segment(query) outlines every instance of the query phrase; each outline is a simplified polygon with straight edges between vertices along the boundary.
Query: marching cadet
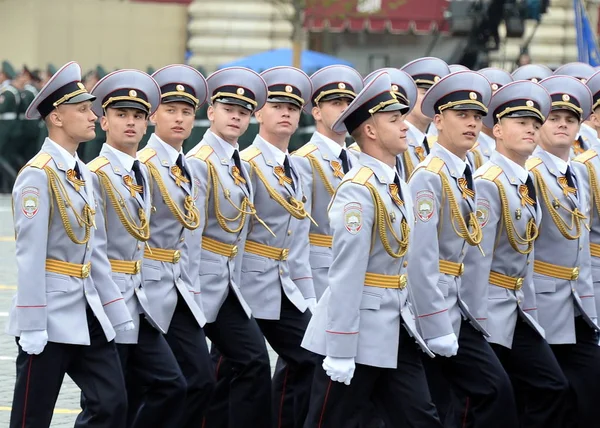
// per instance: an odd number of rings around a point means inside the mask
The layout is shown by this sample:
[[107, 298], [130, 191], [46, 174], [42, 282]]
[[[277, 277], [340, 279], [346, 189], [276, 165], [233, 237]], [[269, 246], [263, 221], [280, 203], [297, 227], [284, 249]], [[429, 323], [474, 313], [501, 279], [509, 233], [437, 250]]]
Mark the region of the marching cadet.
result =
[[[434, 144], [437, 139], [438, 134], [437, 132], [437, 128], [432, 124], [430, 124], [427, 130], [426, 136], [428, 140], [429, 143]], [[469, 71], [471, 70], [467, 67], [459, 64], [452, 64], [448, 65], [451, 74], [452, 73], [459, 71]]]
[[238, 139], [247, 129], [253, 112], [264, 105], [267, 95], [267, 85], [257, 73], [245, 68], [233, 67], [216, 71], [207, 78], [210, 105], [207, 112], [211, 125], [200, 143], [187, 154], [187, 162], [194, 178], [200, 182], [199, 198], [206, 208], [202, 227], [190, 237], [190, 274], [197, 279], [202, 290], [202, 302], [207, 320], [204, 330], [213, 344], [213, 359], [216, 347], [219, 351], [216, 363], [218, 384], [206, 420], [206, 427], [270, 426], [271, 392], [269, 355], [262, 334], [240, 290], [242, 255], [250, 219], [256, 212], [253, 204], [254, 192], [249, 171], [240, 160]]
[[166, 332], [166, 339], [173, 352], [186, 379], [187, 390], [183, 417], [178, 427], [196, 427], [201, 420], [206, 409], [214, 386], [214, 375], [203, 328], [206, 320], [197, 297], [200, 293], [199, 284], [189, 277], [188, 250], [186, 231], [197, 229], [201, 223], [200, 215], [204, 210], [203, 200], [198, 202], [199, 184], [185, 163], [182, 147], [184, 141], [191, 133], [196, 109], [206, 101], [207, 89], [205, 78], [192, 67], [175, 64], [158, 69], [153, 75], [161, 90], [161, 103], [150, 119], [155, 125], [155, 132], [150, 137], [146, 147], [138, 153], [137, 159], [147, 166], [150, 178], [150, 199], [152, 203], [150, 222], [150, 237], [146, 243], [142, 268], [142, 275], [151, 314], [158, 327]]
[[333, 65], [319, 70], [310, 77], [314, 91], [304, 105], [304, 111], [311, 113], [315, 121], [316, 131], [309, 142], [294, 153], [292, 157], [297, 168], [305, 191], [306, 200], [305, 204], [316, 224], [311, 223], [309, 236], [310, 246], [310, 263], [316, 296], [319, 300], [327, 286], [327, 276], [331, 261], [331, 251], [332, 239], [327, 212], [327, 208], [335, 190], [345, 175], [357, 162], [356, 157], [345, 146], [346, 130], [338, 134], [330, 128], [363, 87], [362, 77], [355, 69], [342, 65]]
[[[490, 334], [488, 341], [510, 376], [517, 400], [521, 402], [518, 426], [525, 428], [568, 427], [565, 402], [567, 395], [568, 383], [549, 345], [544, 339], [544, 331], [537, 322], [536, 296], [533, 281], [534, 242], [538, 235], [542, 216], [533, 181], [524, 164], [535, 148], [540, 129], [550, 110], [551, 99], [543, 87], [529, 80], [505, 84], [493, 94], [488, 113], [482, 121], [488, 129], [492, 129], [497, 142], [496, 151], [491, 153], [490, 161], [474, 175], [478, 218], [482, 229], [481, 252], [475, 246], [468, 249], [464, 260], [465, 270], [462, 279], [465, 301], [472, 307], [483, 307], [482, 316], [487, 316], [486, 327]], [[479, 303], [487, 300], [487, 306]]]
[[[580, 129], [571, 147], [570, 158], [573, 159], [577, 156], [583, 153], [590, 148], [592, 143], [598, 138], [595, 130], [591, 122], [586, 116], [580, 125]], [[595, 68], [585, 63], [577, 62], [573, 62], [562, 65], [554, 71], [553, 75], [564, 75], [574, 77], [578, 79], [585, 84], [591, 77], [596, 72]]]
[[[463, 259], [468, 248], [480, 246], [482, 232], [475, 213], [475, 196], [471, 169], [466, 160], [466, 156], [476, 140], [491, 97], [491, 85], [485, 77], [473, 71], [460, 71], [444, 77], [429, 90], [422, 102], [422, 112], [432, 119], [438, 131], [438, 141], [424, 162], [417, 167], [409, 182], [410, 191], [416, 207], [415, 211], [414, 240], [410, 250], [418, 257], [411, 258], [408, 264], [408, 274], [412, 285], [412, 306], [420, 333], [431, 351], [441, 357], [425, 360], [425, 366], [436, 405], [439, 401], [442, 413], [446, 407], [444, 401], [447, 390], [436, 387], [436, 377], [446, 380], [457, 397], [469, 397], [475, 427], [496, 427], [517, 426], [516, 410], [509, 378], [484, 336], [488, 334], [480, 323], [485, 317], [472, 314], [485, 313], [485, 301], [477, 302], [482, 308], [466, 306], [462, 298], [461, 276], [464, 270]], [[446, 418], [454, 419], [456, 409], [449, 408]]]
[[117, 286], [111, 279], [106, 255], [96, 245], [95, 228], [104, 226], [95, 218], [96, 206], [91, 174], [85, 165], [77, 159], [76, 150], [80, 143], [93, 138], [95, 115], [91, 108], [94, 96], [89, 94], [81, 82], [81, 69], [77, 63], [70, 62], [57, 71], [36, 97], [26, 112], [27, 119], [44, 119], [49, 133], [41, 150], [18, 175], [13, 192], [13, 199], [18, 277], [17, 294], [12, 304], [7, 332], [17, 337], [18, 353], [16, 363], [17, 375], [10, 421], [10, 427], [49, 427], [65, 373], [70, 376], [86, 396], [86, 406], [80, 414], [76, 426], [116, 428], [126, 426], [126, 398], [124, 381], [114, 340], [115, 330], [124, 331], [133, 328], [131, 317]]
[[[312, 93], [311, 79], [301, 70], [291, 67], [274, 67], [260, 74], [268, 86], [267, 103], [255, 114], [259, 125], [259, 132], [252, 145], [242, 152], [241, 156], [249, 172], [257, 215], [251, 220], [242, 260], [241, 291], [267, 340], [285, 365], [285, 370], [281, 369], [274, 373], [273, 384], [276, 395], [282, 388], [281, 396], [273, 399], [273, 423], [279, 427], [284, 420], [293, 427], [300, 426], [306, 417], [316, 356], [300, 346], [310, 318], [310, 312], [316, 304], [316, 298], [309, 261], [309, 222], [314, 221], [305, 209], [306, 197], [304, 184], [298, 171], [287, 151], [290, 138], [297, 129], [302, 109]], [[280, 406], [279, 403], [290, 404], [290, 406]], [[263, 225], [259, 224], [257, 218], [262, 219]]]
[[[475, 171], [488, 161], [495, 149], [495, 143], [492, 131], [491, 129], [486, 127], [484, 122], [482, 129], [474, 146], [467, 154], [468, 159], [473, 171]], [[490, 81], [493, 93], [506, 84], [513, 81], [512, 76], [504, 70], [491, 67], [477, 71]]]
[[553, 74], [552, 70], [545, 65], [537, 64], [526, 64], [515, 69], [511, 74], [514, 81], [521, 80], [529, 80], [535, 83], [537, 83]]
[[[333, 235], [333, 260], [329, 273], [329, 285], [318, 304], [305, 335], [302, 346], [324, 357], [321, 368], [316, 368], [312, 387], [310, 407], [305, 427], [356, 427], [370, 401], [380, 406], [382, 417], [388, 427], [441, 427], [435, 407], [431, 401], [418, 347], [413, 342], [418, 341], [423, 351], [429, 352], [416, 331], [413, 318], [408, 309], [408, 294], [406, 270], [407, 253], [413, 242], [411, 228], [414, 222], [412, 202], [408, 188], [395, 169], [397, 155], [407, 149], [406, 134], [407, 128], [402, 119], [409, 107], [401, 104], [390, 90], [392, 83], [387, 73], [382, 73], [366, 85], [331, 128], [337, 132], [348, 131], [360, 145], [359, 163], [347, 174], [334, 195], [329, 210], [329, 219]], [[367, 256], [363, 249], [370, 249]]]
[[110, 74], [99, 81], [91, 92], [95, 97], [92, 107], [107, 135], [107, 140], [101, 149], [100, 156], [87, 165], [94, 174], [94, 189], [98, 206], [96, 217], [99, 224], [105, 225], [96, 232], [97, 248], [108, 255], [113, 280], [119, 287], [136, 327], [129, 331], [117, 333], [116, 342], [124, 375], [129, 388], [133, 380], [144, 388], [143, 405], [129, 409], [130, 419], [128, 427], [177, 426], [182, 415], [186, 388], [185, 380], [174, 355], [153, 318], [142, 282], [141, 267], [145, 244], [150, 235], [151, 200], [148, 171], [135, 157], [139, 143], [146, 131], [148, 117], [155, 112], [160, 103], [161, 93], [157, 84], [149, 75], [137, 70], [121, 70]]
[[589, 233], [587, 227], [589, 204], [584, 191], [579, 191], [578, 186], [584, 183], [584, 177], [574, 175], [570, 164], [569, 153], [581, 121], [591, 112], [592, 92], [579, 80], [569, 76], [554, 76], [540, 82], [552, 96], [552, 111], [541, 129], [539, 144], [526, 166], [534, 175], [537, 195], [543, 212], [539, 235], [535, 244], [534, 281], [539, 323], [545, 330], [546, 338], [570, 384], [571, 419], [575, 421], [577, 427], [597, 426], [597, 405], [600, 394], [600, 350], [597, 333], [597, 316], [592, 279], [589, 243]]
[[17, 121], [19, 111], [20, 99], [20, 94], [18, 89], [14, 86], [13, 81], [17, 75], [13, 67], [7, 61], [3, 61], [0, 70], [0, 157], [12, 160], [11, 165], [15, 160], [16, 151], [19, 146], [14, 146], [18, 142], [20, 146], [23, 142], [19, 140], [20, 133], [20, 128]]
[[425, 57], [410, 62], [400, 69], [411, 75], [418, 88], [417, 101], [415, 107], [406, 118], [405, 122], [409, 128], [407, 139], [409, 146], [408, 150], [402, 152], [403, 179], [407, 181], [417, 165], [424, 160], [426, 156], [430, 153], [431, 145], [427, 139], [426, 133], [428, 128], [431, 124], [431, 118], [424, 115], [421, 109], [422, 99], [429, 88], [443, 77], [451, 73], [448, 66], [443, 60], [431, 57]]

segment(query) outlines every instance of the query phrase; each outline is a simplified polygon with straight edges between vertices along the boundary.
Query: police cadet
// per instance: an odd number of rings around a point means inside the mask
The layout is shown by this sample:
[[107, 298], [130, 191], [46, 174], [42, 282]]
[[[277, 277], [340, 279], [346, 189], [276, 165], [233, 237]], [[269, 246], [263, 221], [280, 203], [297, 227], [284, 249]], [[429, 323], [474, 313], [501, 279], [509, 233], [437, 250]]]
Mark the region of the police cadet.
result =
[[357, 163], [357, 159], [345, 146], [346, 130], [338, 134], [331, 129], [333, 124], [356, 96], [363, 86], [362, 76], [353, 68], [342, 65], [333, 65], [319, 70], [311, 76], [313, 91], [304, 108], [307, 113], [311, 113], [315, 121], [316, 131], [309, 142], [294, 153], [293, 160], [298, 169], [305, 192], [306, 200], [305, 204], [316, 224], [311, 223], [309, 236], [310, 246], [310, 263], [317, 300], [321, 297], [328, 284], [327, 279], [328, 270], [331, 264], [331, 251], [332, 239], [327, 212], [327, 208], [335, 190], [347, 172]]
[[36, 97], [26, 113], [28, 119], [44, 118], [49, 134], [41, 150], [18, 175], [13, 192], [13, 199], [18, 277], [17, 292], [11, 308], [7, 331], [18, 338], [17, 375], [10, 422], [11, 427], [49, 427], [65, 372], [71, 377], [87, 397], [87, 405], [78, 418], [77, 426], [114, 428], [126, 426], [126, 399], [124, 381], [114, 340], [116, 330], [127, 330], [133, 327], [130, 314], [116, 284], [111, 280], [106, 255], [96, 245], [95, 226], [104, 227], [95, 217], [96, 205], [91, 174], [75, 155], [79, 143], [93, 139], [95, 115], [91, 108], [94, 96], [89, 94], [81, 82], [81, 71], [78, 63], [70, 62], [57, 71]]
[[[597, 132], [592, 128], [591, 123], [586, 116], [580, 125], [580, 129], [574, 141], [573, 142], [570, 157], [572, 159], [586, 151], [597, 138]], [[588, 64], [579, 62], [570, 62], [559, 67], [554, 71], [553, 75], [564, 75], [574, 77], [578, 79], [585, 84], [592, 75], [596, 72], [595, 68]]]
[[270, 367], [268, 353], [262, 334], [240, 290], [242, 253], [250, 219], [255, 213], [253, 202], [253, 188], [248, 170], [240, 160], [238, 138], [246, 132], [253, 112], [264, 105], [267, 95], [267, 85], [256, 72], [241, 67], [234, 67], [215, 71], [207, 80], [210, 105], [207, 112], [211, 125], [200, 143], [188, 153], [187, 163], [195, 178], [200, 182], [199, 199], [204, 201], [205, 213], [203, 228], [195, 231], [190, 240], [191, 275], [196, 277], [202, 290], [202, 302], [207, 320], [205, 332], [219, 352], [216, 363], [218, 384], [216, 393], [211, 403], [211, 411], [206, 416], [206, 427], [270, 426]]
[[600, 349], [597, 334], [597, 316], [591, 272], [589, 245], [589, 233], [586, 227], [589, 220], [589, 202], [584, 191], [578, 191], [585, 178], [575, 175], [570, 164], [569, 153], [581, 121], [590, 114], [592, 97], [588, 87], [578, 79], [568, 76], [554, 76], [540, 82], [552, 96], [552, 110], [541, 129], [539, 144], [527, 164], [535, 179], [537, 197], [542, 209], [542, 221], [535, 245], [533, 282], [535, 287], [539, 322], [545, 331], [547, 340], [570, 384], [570, 403], [573, 407], [571, 417], [578, 427], [597, 426], [597, 405], [600, 394]]
[[[447, 391], [435, 385], [438, 377], [447, 381], [457, 397], [468, 396], [475, 427], [517, 426], [516, 411], [510, 381], [498, 359], [484, 337], [487, 333], [479, 322], [485, 317], [473, 315], [482, 312], [479, 308], [466, 306], [462, 298], [461, 276], [464, 270], [463, 259], [468, 248], [480, 246], [482, 232], [476, 216], [475, 194], [471, 169], [466, 160], [466, 155], [477, 139], [491, 96], [491, 85], [485, 77], [473, 71], [459, 71], [443, 78], [428, 91], [422, 102], [422, 113], [432, 118], [438, 132], [438, 141], [425, 161], [415, 170], [409, 182], [410, 191], [415, 204], [416, 222], [414, 226], [414, 240], [411, 250], [417, 257], [411, 257], [408, 266], [408, 274], [412, 285], [412, 306], [419, 330], [431, 351], [440, 356], [432, 360], [426, 358], [425, 365], [434, 398], [448, 418], [453, 419], [458, 409], [447, 408], [441, 395]], [[486, 301], [475, 302], [485, 308]]]
[[143, 405], [138, 408], [131, 402], [129, 427], [174, 426], [179, 422], [183, 409], [186, 386], [181, 370], [159, 327], [153, 320], [145, 290], [142, 285], [141, 266], [145, 245], [150, 235], [151, 200], [148, 171], [135, 157], [139, 143], [146, 131], [148, 116], [154, 113], [160, 103], [161, 92], [157, 84], [149, 75], [137, 70], [121, 70], [110, 74], [99, 81], [91, 92], [95, 97], [92, 107], [107, 135], [107, 140], [101, 149], [100, 156], [92, 161], [88, 166], [94, 174], [94, 186], [98, 208], [95, 215], [106, 225], [96, 232], [99, 247], [108, 254], [113, 280], [118, 284], [135, 324], [135, 329], [117, 334], [116, 342], [128, 388], [133, 380], [144, 387]]
[[[310, 311], [316, 304], [316, 298], [309, 261], [309, 222], [313, 221], [304, 207], [306, 200], [304, 184], [287, 151], [290, 138], [297, 129], [304, 103], [313, 94], [310, 79], [302, 70], [291, 67], [275, 67], [260, 73], [268, 87], [267, 103], [255, 114], [259, 125], [259, 132], [251, 146], [242, 152], [241, 156], [249, 172], [254, 192], [254, 202], [258, 216], [265, 225], [260, 225], [256, 217], [252, 218], [244, 250], [242, 265], [241, 291], [268, 342], [286, 365], [285, 369], [276, 370], [273, 377], [274, 392], [282, 395], [273, 399], [274, 421], [276, 425], [285, 418], [292, 426], [300, 426], [306, 417], [316, 356], [301, 347], [301, 342], [310, 317]], [[292, 395], [292, 406], [279, 406], [285, 399], [285, 395]]]
[[539, 82], [545, 78], [551, 76], [553, 73], [551, 69], [544, 65], [538, 64], [526, 64], [515, 69], [511, 74], [514, 81], [521, 80], [529, 80], [535, 83]]
[[535, 148], [540, 129], [550, 110], [551, 99], [542, 86], [529, 81], [520, 81], [506, 84], [492, 96], [488, 114], [483, 119], [484, 125], [493, 131], [497, 144], [489, 162], [475, 174], [475, 187], [477, 198], [477, 212], [483, 235], [480, 245], [486, 257], [475, 247], [468, 248], [464, 261], [465, 269], [462, 280], [466, 303], [477, 307], [482, 299], [487, 299], [487, 313], [486, 328], [490, 335], [488, 340], [511, 379], [517, 400], [521, 402], [518, 426], [526, 428], [563, 427], [568, 425], [565, 417], [568, 383], [549, 345], [544, 339], [544, 331], [537, 322], [536, 296], [533, 281], [534, 242], [538, 235], [542, 216], [533, 181], [525, 167], [525, 162]]
[[152, 203], [150, 222], [150, 237], [146, 244], [142, 266], [142, 275], [152, 317], [160, 328], [166, 332], [166, 339], [173, 352], [186, 379], [187, 391], [181, 427], [196, 427], [202, 418], [214, 386], [214, 375], [205, 337], [202, 327], [206, 320], [201, 308], [199, 284], [189, 277], [187, 231], [197, 229], [201, 223], [200, 215], [205, 210], [201, 203], [196, 207], [199, 185], [186, 165], [182, 148], [183, 141], [190, 135], [193, 125], [195, 111], [206, 99], [207, 89], [204, 77], [193, 68], [185, 65], [169, 65], [158, 70], [153, 75], [161, 90], [161, 104], [151, 118], [156, 127], [145, 148], [138, 153], [138, 160], [147, 166], [150, 177], [150, 196]]
[[329, 285], [318, 304], [303, 341], [303, 346], [324, 357], [322, 367], [316, 368], [311, 394], [310, 410], [304, 427], [355, 427], [371, 401], [376, 402], [387, 427], [441, 427], [435, 407], [431, 400], [415, 339], [424, 351], [429, 352], [417, 332], [407, 304], [408, 292], [406, 270], [407, 252], [414, 242], [411, 229], [414, 222], [412, 202], [408, 188], [395, 169], [397, 155], [407, 149], [406, 136], [407, 128], [402, 119], [409, 107], [398, 101], [391, 91], [391, 81], [387, 73], [382, 73], [367, 84], [332, 127], [337, 133], [346, 129], [360, 145], [359, 163], [347, 175], [336, 191], [329, 209], [329, 219], [333, 234], [333, 260], [329, 273]]
[[409, 147], [402, 155], [403, 175], [404, 180], [407, 181], [418, 164], [423, 161], [430, 152], [431, 146], [427, 139], [426, 133], [428, 128], [431, 124], [431, 118], [424, 115], [421, 109], [422, 99], [429, 88], [443, 77], [451, 73], [448, 66], [443, 60], [431, 57], [424, 57], [411, 62], [400, 68], [412, 77], [416, 84], [418, 89], [418, 94], [415, 108], [410, 112], [405, 121], [409, 128], [407, 139]]

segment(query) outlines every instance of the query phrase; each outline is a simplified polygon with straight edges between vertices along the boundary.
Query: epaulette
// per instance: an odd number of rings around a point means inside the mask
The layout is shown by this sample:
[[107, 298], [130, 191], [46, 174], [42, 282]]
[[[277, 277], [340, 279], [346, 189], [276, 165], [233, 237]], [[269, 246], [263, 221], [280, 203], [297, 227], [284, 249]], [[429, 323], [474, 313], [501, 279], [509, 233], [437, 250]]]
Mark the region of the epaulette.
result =
[[241, 152], [240, 155], [241, 159], [247, 162], [251, 161], [253, 159], [259, 155], [261, 154], [261, 150], [258, 147], [254, 146], [250, 146]]
[[95, 172], [101, 168], [109, 163], [109, 161], [106, 157], [102, 156], [99, 157], [89, 162], [87, 165], [91, 172]]
[[303, 158], [314, 151], [318, 148], [317, 146], [311, 143], [307, 143], [291, 154], [298, 156], [303, 157]]
[[139, 161], [145, 164], [150, 159], [156, 155], [156, 151], [154, 149], [150, 148], [145, 148], [139, 152], [137, 156]]
[[596, 151], [592, 149], [590, 149], [575, 157], [574, 161], [579, 162], [584, 164], [598, 155]]
[[37, 155], [29, 164], [29, 166], [40, 169], [43, 169], [48, 163], [52, 158], [50, 154], [43, 152]]
[[354, 177], [352, 180], [352, 183], [361, 184], [361, 185], [365, 185], [373, 174], [374, 174], [372, 170], [370, 168], [366, 167], [362, 167]]
[[198, 151], [192, 156], [205, 162], [208, 158], [214, 151], [212, 147], [208, 145], [205, 145], [200, 147]]
[[348, 149], [354, 151], [358, 153], [362, 152], [361, 151], [360, 147], [355, 143], [354, 143], [349, 146], [348, 145]]
[[539, 165], [543, 163], [543, 162], [540, 158], [534, 157], [532, 157], [527, 160], [525, 165], [527, 170], [530, 171]]
[[428, 144], [432, 145], [436, 144], [438, 140], [438, 136], [434, 135], [433, 135], [425, 137], [427, 138]]
[[475, 141], [477, 142], [473, 145], [471, 149], [469, 149], [469, 152], [473, 152], [478, 148], [480, 144], [479, 141]]
[[436, 174], [440, 174], [439, 173], [443, 167], [444, 167], [445, 163], [441, 158], [437, 157], [433, 157], [428, 164], [426, 168], [426, 170], [432, 172]]
[[495, 165], [493, 165], [482, 174], [481, 177], [489, 181], [494, 181], [503, 171], [499, 166]]

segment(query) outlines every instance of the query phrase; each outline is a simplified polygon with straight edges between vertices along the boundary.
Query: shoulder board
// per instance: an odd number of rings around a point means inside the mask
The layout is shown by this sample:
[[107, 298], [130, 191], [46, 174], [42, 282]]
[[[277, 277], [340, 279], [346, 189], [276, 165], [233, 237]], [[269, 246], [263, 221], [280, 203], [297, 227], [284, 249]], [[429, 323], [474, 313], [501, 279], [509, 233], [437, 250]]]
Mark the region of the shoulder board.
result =
[[355, 143], [354, 143], [347, 147], [349, 148], [347, 149], [360, 153], [361, 151], [360, 147]]
[[527, 170], [529, 170], [529, 171], [533, 169], [539, 165], [543, 162], [540, 158], [534, 157], [532, 157], [527, 160], [525, 165]]
[[198, 151], [192, 156], [205, 162], [208, 158], [214, 151], [212, 147], [208, 145], [203, 145], [205, 146], [200, 147]]
[[434, 135], [430, 135], [432, 136], [427, 136], [427, 138], [428, 144], [432, 145], [437, 143], [438, 139], [438, 136]]
[[109, 163], [109, 161], [106, 157], [102, 156], [99, 157], [89, 162], [87, 165], [91, 172], [95, 172], [101, 168]]
[[257, 156], [261, 154], [261, 150], [257, 147], [255, 146], [251, 146], [242, 151], [240, 154], [241, 159], [247, 162], [251, 161], [253, 159]]
[[354, 177], [352, 180], [352, 183], [356, 183], [358, 184], [365, 185], [370, 178], [374, 173], [373, 172], [370, 168], [366, 167], [362, 167]]
[[444, 161], [440, 158], [436, 157], [433, 157], [428, 164], [425, 170], [438, 174], [444, 166], [445, 165]]
[[144, 149], [140, 151], [137, 157], [138, 157], [139, 161], [140, 161], [145, 164], [150, 159], [156, 155], [156, 151], [154, 149], [150, 148], [144, 148]]
[[493, 165], [484, 172], [481, 176], [482, 178], [487, 180], [490, 181], [494, 181], [503, 171], [499, 166], [495, 165]]
[[311, 143], [307, 143], [291, 154], [302, 157], [304, 157], [316, 150], [317, 150], [317, 146]]
[[585, 163], [592, 159], [598, 155], [596, 151], [592, 149], [590, 149], [575, 157], [574, 161], [582, 163]]
[[39, 169], [43, 169], [48, 163], [52, 158], [50, 154], [43, 152], [44, 153], [39, 153], [29, 164], [29, 166], [34, 167]]
[[476, 150], [479, 146], [480, 145], [479, 141], [476, 141], [476, 142], [473, 146], [469, 151], [469, 152], [473, 152], [476, 151]]

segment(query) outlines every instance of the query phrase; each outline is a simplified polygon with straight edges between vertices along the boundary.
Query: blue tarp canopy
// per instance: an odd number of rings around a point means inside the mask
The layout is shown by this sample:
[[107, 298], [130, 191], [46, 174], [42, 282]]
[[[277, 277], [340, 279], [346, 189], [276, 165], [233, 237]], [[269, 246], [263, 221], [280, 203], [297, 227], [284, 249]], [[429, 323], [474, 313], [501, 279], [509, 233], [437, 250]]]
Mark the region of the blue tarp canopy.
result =
[[[219, 66], [218, 69], [235, 66], [247, 67], [257, 72], [261, 72], [272, 67], [279, 66], [292, 66], [292, 59], [293, 53], [291, 48], [282, 48], [263, 52], [242, 58]], [[333, 56], [309, 50], [303, 50], [301, 54], [301, 69], [308, 74], [310, 74], [324, 67], [331, 65], [340, 65], [354, 66], [349, 62]]]

